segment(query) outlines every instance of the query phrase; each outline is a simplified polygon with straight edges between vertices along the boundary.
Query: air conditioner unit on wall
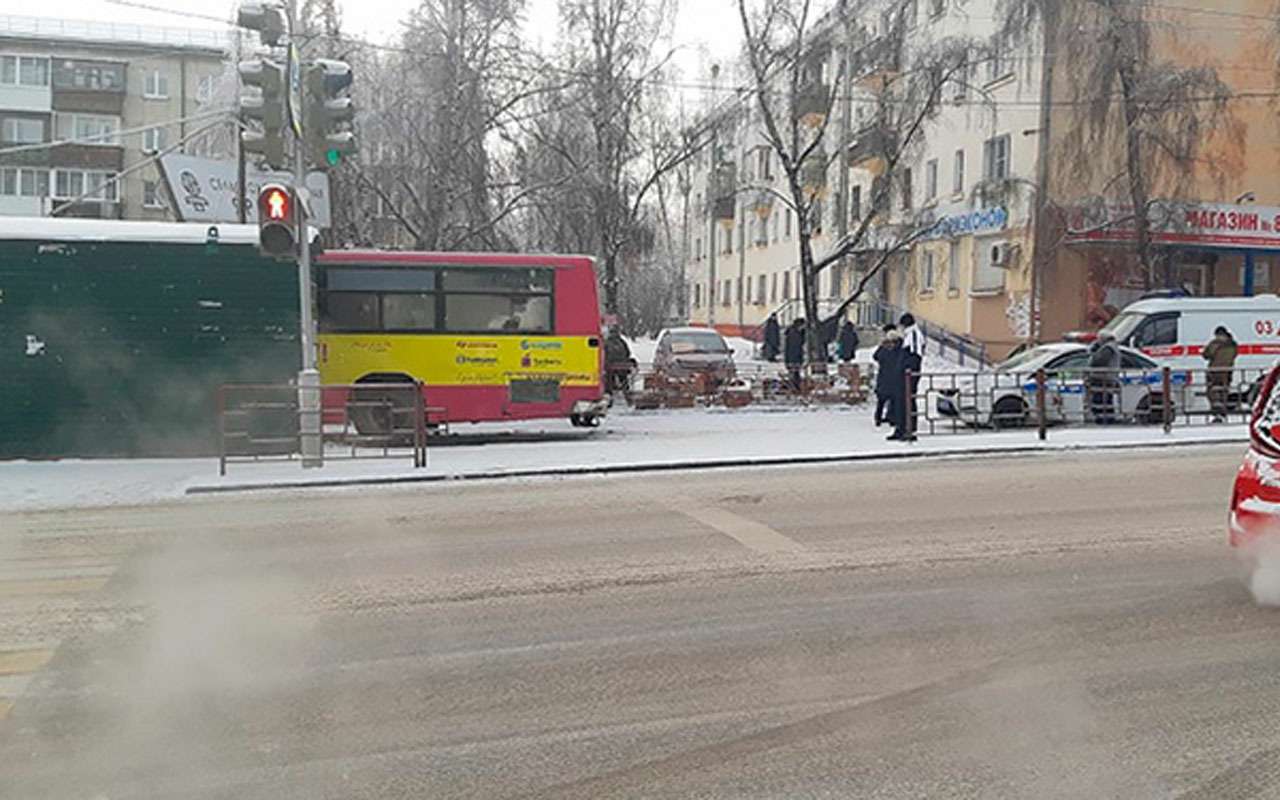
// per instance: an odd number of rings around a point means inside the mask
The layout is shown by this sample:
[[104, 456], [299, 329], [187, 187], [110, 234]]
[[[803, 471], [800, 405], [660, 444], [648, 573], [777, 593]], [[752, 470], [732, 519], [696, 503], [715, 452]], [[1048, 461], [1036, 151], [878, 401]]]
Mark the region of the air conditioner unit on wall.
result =
[[991, 266], [1001, 268], [1007, 268], [1011, 267], [1016, 259], [1017, 253], [1017, 245], [1005, 240], [994, 241], [990, 246], [988, 261]]

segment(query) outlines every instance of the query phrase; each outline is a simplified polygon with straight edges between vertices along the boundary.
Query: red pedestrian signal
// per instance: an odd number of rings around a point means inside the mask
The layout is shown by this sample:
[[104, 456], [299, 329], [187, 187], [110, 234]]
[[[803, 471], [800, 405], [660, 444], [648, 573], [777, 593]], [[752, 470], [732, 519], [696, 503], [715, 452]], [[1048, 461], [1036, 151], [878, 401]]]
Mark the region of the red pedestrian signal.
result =
[[258, 198], [258, 219], [260, 236], [259, 249], [266, 255], [277, 258], [294, 256], [296, 252], [298, 226], [295, 213], [294, 195], [290, 187], [280, 184], [267, 184], [261, 188]]

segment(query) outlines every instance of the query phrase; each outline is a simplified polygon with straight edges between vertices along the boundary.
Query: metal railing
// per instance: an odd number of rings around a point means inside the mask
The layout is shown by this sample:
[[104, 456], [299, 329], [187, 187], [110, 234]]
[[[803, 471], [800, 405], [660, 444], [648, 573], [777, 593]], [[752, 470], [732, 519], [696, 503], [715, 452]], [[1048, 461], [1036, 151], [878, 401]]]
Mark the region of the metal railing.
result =
[[[427, 434], [430, 415], [444, 413], [444, 408], [426, 406], [421, 382], [409, 383], [371, 383], [321, 386], [324, 459], [354, 459], [412, 457], [415, 469], [427, 466]], [[225, 475], [228, 463], [294, 458], [300, 456], [299, 419], [299, 387], [295, 384], [227, 384], [217, 388], [216, 405], [220, 475]]]
[[1210, 370], [1162, 367], [1157, 369], [1074, 369], [1059, 371], [1009, 372], [997, 371], [908, 374], [904, 390], [913, 432], [924, 435], [1007, 428], [1036, 428], [1043, 439], [1051, 428], [1067, 426], [1160, 425], [1168, 432], [1174, 427], [1246, 420], [1267, 369]]
[[[979, 369], [987, 367], [990, 363], [985, 343], [916, 316], [916, 324], [932, 345], [931, 354], [946, 358], [954, 354], [954, 360], [961, 366], [972, 364]], [[895, 324], [907, 310], [890, 304], [877, 301], [863, 301], [852, 305], [850, 311], [856, 325], [861, 328], [880, 327], [887, 324]]]

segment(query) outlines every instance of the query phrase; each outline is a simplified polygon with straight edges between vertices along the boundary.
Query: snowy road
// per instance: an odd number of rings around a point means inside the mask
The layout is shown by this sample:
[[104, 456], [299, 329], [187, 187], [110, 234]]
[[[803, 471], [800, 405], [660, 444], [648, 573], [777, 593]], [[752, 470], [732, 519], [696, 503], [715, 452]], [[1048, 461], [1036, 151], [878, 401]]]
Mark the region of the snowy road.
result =
[[206, 798], [547, 798], [1268, 797], [1280, 793], [1279, 615], [1250, 603], [1224, 546], [1225, 503], [1240, 446], [1182, 451], [1062, 454], [968, 461], [878, 464], [220, 497], [160, 506], [8, 515], [0, 540], [0, 698], [0, 793], [13, 797]]

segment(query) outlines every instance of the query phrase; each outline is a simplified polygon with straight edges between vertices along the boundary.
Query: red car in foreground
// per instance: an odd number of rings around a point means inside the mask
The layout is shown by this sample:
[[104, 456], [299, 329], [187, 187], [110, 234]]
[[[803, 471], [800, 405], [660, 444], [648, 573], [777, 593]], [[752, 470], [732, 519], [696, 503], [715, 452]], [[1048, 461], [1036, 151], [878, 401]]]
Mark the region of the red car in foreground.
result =
[[1253, 548], [1265, 535], [1280, 540], [1280, 394], [1277, 390], [1277, 381], [1280, 376], [1280, 365], [1268, 374], [1255, 402], [1250, 421], [1250, 447], [1237, 474], [1231, 498], [1229, 521], [1229, 534], [1231, 545], [1237, 548]]

